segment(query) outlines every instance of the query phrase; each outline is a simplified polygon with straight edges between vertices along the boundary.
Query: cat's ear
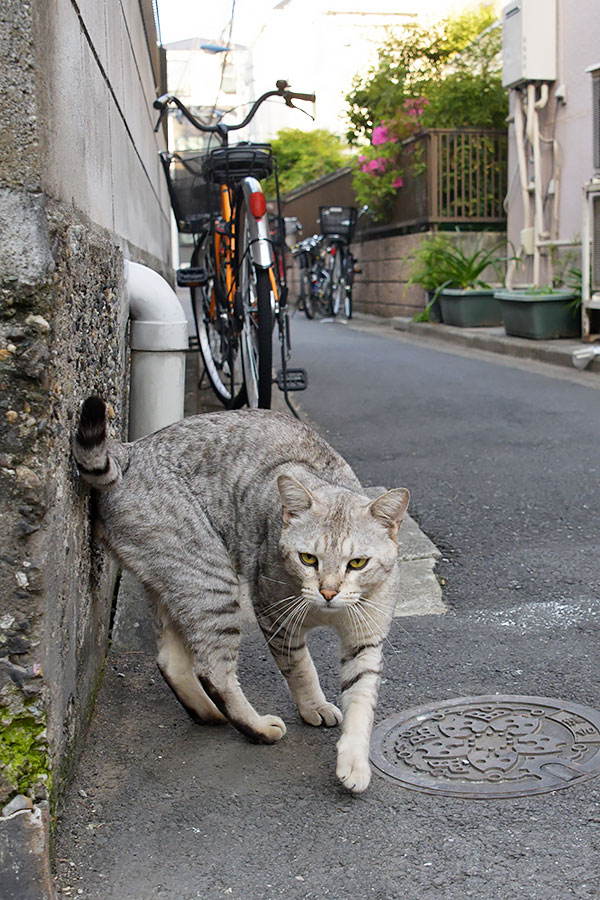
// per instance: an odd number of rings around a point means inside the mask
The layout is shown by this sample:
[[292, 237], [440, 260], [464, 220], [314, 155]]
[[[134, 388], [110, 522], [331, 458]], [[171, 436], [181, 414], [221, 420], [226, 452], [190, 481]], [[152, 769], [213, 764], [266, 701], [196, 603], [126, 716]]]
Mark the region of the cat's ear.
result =
[[283, 520], [286, 525], [291, 519], [299, 515], [311, 507], [314, 501], [313, 496], [310, 491], [301, 484], [298, 480], [291, 476], [285, 475], [280, 475], [277, 482], [283, 508]]
[[387, 491], [379, 496], [369, 504], [369, 509], [372, 515], [382, 523], [388, 530], [391, 537], [396, 540], [397, 533], [400, 526], [409, 503], [410, 495], [408, 490], [404, 488], [400, 488]]

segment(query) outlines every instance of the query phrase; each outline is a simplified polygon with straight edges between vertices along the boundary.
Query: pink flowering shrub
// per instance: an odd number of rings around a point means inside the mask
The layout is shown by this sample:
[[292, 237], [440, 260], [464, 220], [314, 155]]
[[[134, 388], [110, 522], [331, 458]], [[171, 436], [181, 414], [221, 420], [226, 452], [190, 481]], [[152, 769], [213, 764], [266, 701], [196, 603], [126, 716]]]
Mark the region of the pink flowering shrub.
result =
[[405, 98], [403, 106], [393, 121], [383, 121], [372, 128], [371, 143], [358, 157], [354, 181], [354, 186], [359, 203], [368, 205], [374, 218], [383, 218], [397, 193], [404, 185], [406, 157], [402, 160], [401, 146], [403, 141], [418, 131], [423, 110], [428, 103], [425, 97]]

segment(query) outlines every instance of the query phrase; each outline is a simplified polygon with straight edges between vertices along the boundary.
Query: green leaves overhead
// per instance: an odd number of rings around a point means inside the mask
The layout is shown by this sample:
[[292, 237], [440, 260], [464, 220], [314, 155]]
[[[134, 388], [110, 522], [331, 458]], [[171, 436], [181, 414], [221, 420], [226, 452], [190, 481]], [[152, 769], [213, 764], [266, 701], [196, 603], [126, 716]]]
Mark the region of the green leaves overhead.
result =
[[[286, 128], [281, 130], [271, 144], [278, 163], [280, 191], [283, 195], [313, 180], [328, 174], [349, 164], [351, 160], [347, 145], [336, 135], [324, 129], [316, 129], [312, 131], [303, 131], [299, 129]], [[274, 179], [270, 179], [265, 185], [266, 192], [271, 196], [275, 192]]]
[[365, 75], [356, 75], [351, 92], [347, 95], [349, 128], [347, 135], [351, 144], [370, 138], [372, 129], [382, 121], [393, 119], [408, 98], [425, 98], [429, 101], [420, 123], [422, 127], [503, 127], [507, 111], [507, 96], [501, 85], [500, 69], [501, 29], [497, 26], [495, 10], [487, 5], [444, 19], [428, 28], [412, 23], [390, 32], [387, 41], [380, 47], [377, 63]]

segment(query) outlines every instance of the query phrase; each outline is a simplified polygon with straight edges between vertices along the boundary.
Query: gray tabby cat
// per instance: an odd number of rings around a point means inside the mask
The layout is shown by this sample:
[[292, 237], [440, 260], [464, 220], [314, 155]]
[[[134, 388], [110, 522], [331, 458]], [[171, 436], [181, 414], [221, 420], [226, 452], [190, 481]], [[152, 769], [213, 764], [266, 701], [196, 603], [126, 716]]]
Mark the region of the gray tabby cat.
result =
[[[254, 742], [273, 743], [285, 736], [285, 723], [274, 715], [259, 715], [246, 698], [235, 674], [242, 627], [240, 600], [244, 589], [249, 590], [259, 625], [305, 721], [314, 726], [343, 724], [338, 750], [336, 775], [351, 792], [363, 792], [370, 782], [369, 746], [382, 663], [382, 644], [388, 632], [398, 594], [397, 533], [410, 498], [407, 489], [391, 490], [370, 501], [349, 466], [314, 430], [286, 415], [260, 410], [215, 413], [188, 418], [128, 445], [106, 439], [105, 402], [92, 396], [83, 405], [73, 451], [82, 477], [99, 491], [97, 506], [103, 539], [122, 564], [142, 581], [155, 606], [159, 670], [186, 710], [200, 724], [228, 721]], [[341, 711], [324, 696], [306, 642], [307, 631], [323, 624], [337, 629], [341, 639]]]

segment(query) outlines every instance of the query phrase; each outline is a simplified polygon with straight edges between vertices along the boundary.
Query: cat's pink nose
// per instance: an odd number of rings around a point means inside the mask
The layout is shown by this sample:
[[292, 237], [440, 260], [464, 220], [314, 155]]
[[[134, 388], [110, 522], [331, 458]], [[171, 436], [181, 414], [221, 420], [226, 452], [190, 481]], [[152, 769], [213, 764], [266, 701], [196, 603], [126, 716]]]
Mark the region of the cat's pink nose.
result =
[[320, 592], [327, 602], [331, 601], [337, 594], [338, 592], [337, 590], [320, 589]]

